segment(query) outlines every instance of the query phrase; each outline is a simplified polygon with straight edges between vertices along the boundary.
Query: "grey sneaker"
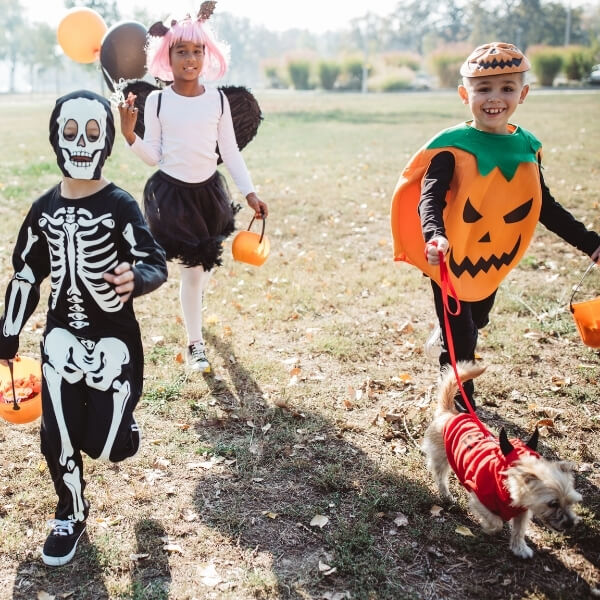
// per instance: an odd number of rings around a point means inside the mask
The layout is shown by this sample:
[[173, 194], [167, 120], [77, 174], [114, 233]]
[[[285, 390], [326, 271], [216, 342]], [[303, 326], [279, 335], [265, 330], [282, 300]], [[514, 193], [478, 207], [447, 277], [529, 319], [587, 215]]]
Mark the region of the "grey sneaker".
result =
[[206, 373], [210, 373], [211, 367], [209, 362], [206, 356], [204, 342], [196, 342], [189, 345], [187, 351], [187, 363], [190, 370]]
[[436, 324], [432, 332], [426, 342], [424, 346], [424, 351], [425, 355], [431, 359], [437, 359], [441, 353], [442, 343], [442, 338], [440, 324]]
[[75, 553], [79, 539], [85, 530], [85, 521], [76, 521], [72, 519], [63, 520], [51, 519], [48, 523], [52, 530], [48, 536], [44, 545], [41, 557], [43, 562], [49, 566], [61, 566], [67, 564], [73, 557]]

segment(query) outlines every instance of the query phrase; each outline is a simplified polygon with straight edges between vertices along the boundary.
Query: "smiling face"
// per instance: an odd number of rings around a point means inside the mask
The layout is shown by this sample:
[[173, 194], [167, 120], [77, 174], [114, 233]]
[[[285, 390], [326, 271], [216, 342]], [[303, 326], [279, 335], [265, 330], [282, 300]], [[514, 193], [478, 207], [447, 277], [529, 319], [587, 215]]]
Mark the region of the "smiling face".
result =
[[170, 48], [169, 55], [174, 80], [192, 81], [197, 80], [201, 73], [204, 65], [204, 57], [205, 55], [204, 46], [190, 41], [179, 41]]
[[507, 126], [510, 118], [516, 109], [525, 99], [530, 87], [524, 83], [524, 73], [512, 73], [479, 77], [463, 78], [463, 84], [457, 89], [464, 104], [468, 105], [473, 117], [472, 126], [482, 131], [498, 134], [509, 134]]

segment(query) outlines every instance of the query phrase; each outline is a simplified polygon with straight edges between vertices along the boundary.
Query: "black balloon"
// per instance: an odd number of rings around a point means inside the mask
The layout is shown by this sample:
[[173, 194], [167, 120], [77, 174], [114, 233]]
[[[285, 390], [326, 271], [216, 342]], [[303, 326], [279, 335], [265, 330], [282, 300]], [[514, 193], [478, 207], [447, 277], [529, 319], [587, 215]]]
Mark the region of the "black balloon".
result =
[[141, 23], [130, 21], [117, 23], [108, 29], [102, 40], [100, 54], [100, 63], [103, 69], [103, 74], [109, 88], [114, 92], [114, 85], [121, 79], [129, 80], [142, 78], [146, 72], [146, 54], [145, 50], [147, 30]]

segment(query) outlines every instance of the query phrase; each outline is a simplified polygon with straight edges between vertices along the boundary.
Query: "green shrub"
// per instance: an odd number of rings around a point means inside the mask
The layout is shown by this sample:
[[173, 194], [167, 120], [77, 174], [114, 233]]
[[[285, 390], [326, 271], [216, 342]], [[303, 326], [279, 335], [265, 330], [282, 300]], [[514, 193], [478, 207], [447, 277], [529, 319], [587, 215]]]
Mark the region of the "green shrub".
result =
[[288, 64], [288, 73], [293, 86], [296, 90], [305, 90], [310, 89], [309, 81], [310, 77], [310, 63], [308, 60], [300, 59], [293, 59]]
[[587, 77], [593, 65], [595, 64], [593, 51], [589, 48], [581, 46], [571, 46], [564, 50], [564, 69], [567, 79], [571, 81], [581, 81]]
[[337, 62], [329, 61], [321, 61], [318, 65], [318, 76], [321, 87], [326, 90], [332, 90], [341, 71], [341, 67]]
[[351, 90], [362, 90], [363, 67], [364, 61], [357, 57], [352, 57], [345, 60], [342, 65], [342, 70], [340, 78], [340, 89]]
[[528, 54], [533, 70], [539, 84], [543, 86], [552, 86], [555, 78], [561, 70], [563, 66], [563, 56], [560, 49], [547, 46], [536, 46], [529, 49]]

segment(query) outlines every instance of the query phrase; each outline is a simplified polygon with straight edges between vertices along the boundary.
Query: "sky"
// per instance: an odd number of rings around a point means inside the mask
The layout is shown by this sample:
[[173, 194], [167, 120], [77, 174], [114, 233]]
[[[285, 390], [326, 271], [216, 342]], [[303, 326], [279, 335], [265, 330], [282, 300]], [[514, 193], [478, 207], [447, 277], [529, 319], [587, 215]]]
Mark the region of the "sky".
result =
[[[295, 27], [306, 29], [319, 33], [329, 30], [344, 29], [351, 19], [363, 16], [369, 11], [379, 15], [386, 16], [391, 13], [399, 0], [218, 0], [216, 11], [229, 12], [241, 17], [245, 17], [257, 24], [263, 25], [270, 29], [279, 31]], [[125, 20], [132, 19], [133, 9], [137, 6], [144, 7], [148, 13], [158, 20], [164, 19], [172, 14], [176, 15], [188, 13], [195, 14], [202, 0], [126, 0], [119, 3], [119, 9]], [[25, 8], [31, 20], [46, 22], [51, 25], [57, 25], [66, 10], [62, 0], [20, 0], [20, 4]]]

